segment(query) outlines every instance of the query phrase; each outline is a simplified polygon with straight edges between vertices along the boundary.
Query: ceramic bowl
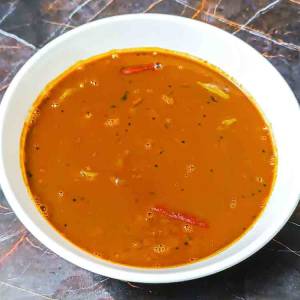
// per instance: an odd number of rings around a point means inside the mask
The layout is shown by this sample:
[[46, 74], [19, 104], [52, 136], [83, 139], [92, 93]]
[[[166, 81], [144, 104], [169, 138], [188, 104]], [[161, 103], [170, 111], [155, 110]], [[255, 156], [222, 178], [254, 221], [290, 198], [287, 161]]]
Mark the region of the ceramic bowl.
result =
[[[205, 23], [175, 16], [150, 14], [138, 14], [112, 17], [93, 22], [79, 27], [55, 39], [40, 50], [25, 64], [12, 81], [2, 100], [0, 116], [0, 181], [5, 195], [15, 213], [32, 234], [49, 248], [63, 258], [90, 271], [121, 280], [149, 283], [162, 283], [182, 281], [202, 277], [221, 271], [242, 261], [257, 251], [270, 241], [288, 220], [297, 204], [300, 191], [300, 138], [300, 113], [298, 104], [291, 90], [283, 78], [267, 60], [251, 47], [236, 37]], [[278, 174], [274, 188], [266, 208], [254, 226], [241, 238], [229, 247], [213, 256], [195, 263], [176, 267], [158, 269], [129, 267], [112, 263], [93, 256], [73, 245], [52, 228], [37, 210], [26, 189], [20, 169], [20, 137], [25, 119], [31, 106], [45, 85], [77, 61], [114, 49], [133, 48], [138, 47], [158, 47], [187, 53], [203, 59], [225, 71], [244, 87], [253, 97], [271, 125], [278, 151]]]

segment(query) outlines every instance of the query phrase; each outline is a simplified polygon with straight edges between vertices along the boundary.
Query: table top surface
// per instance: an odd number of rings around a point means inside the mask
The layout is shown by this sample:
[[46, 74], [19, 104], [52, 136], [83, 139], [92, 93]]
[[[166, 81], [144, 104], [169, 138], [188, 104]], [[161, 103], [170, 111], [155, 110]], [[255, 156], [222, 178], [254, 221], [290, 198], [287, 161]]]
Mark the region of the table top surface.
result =
[[[130, 299], [300, 299], [300, 204], [283, 229], [269, 244], [245, 261], [234, 267], [209, 277], [182, 283], [163, 285], [149, 285], [118, 281], [95, 274], [75, 266], [54, 254], [33, 237], [20, 222], [13, 213], [0, 189], [0, 299]], [[0, 100], [12, 78], [24, 63], [39, 49], [51, 40], [65, 32], [90, 21], [110, 16], [128, 13], [162, 13], [178, 15], [203, 21], [223, 29], [242, 39], [255, 48], [274, 65], [287, 81], [300, 102], [300, 0], [138, 0], [0, 0]]]

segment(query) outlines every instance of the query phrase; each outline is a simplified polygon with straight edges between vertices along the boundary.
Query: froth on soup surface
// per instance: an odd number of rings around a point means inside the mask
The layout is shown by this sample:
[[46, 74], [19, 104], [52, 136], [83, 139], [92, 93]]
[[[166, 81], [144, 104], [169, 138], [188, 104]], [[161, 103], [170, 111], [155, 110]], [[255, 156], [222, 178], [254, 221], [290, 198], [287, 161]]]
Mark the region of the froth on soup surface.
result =
[[21, 145], [23, 173], [31, 195], [43, 215], [57, 231], [77, 246], [101, 258], [126, 265], [145, 267], [165, 267], [186, 264], [206, 257], [228, 246], [248, 229], [262, 211], [271, 192], [276, 171], [276, 155], [270, 130], [263, 117], [249, 97], [234, 83], [222, 73], [204, 62], [180, 54], [157, 49], [134, 49], [123, 51], [115, 51], [78, 63], [47, 86], [36, 102], [24, 127]]

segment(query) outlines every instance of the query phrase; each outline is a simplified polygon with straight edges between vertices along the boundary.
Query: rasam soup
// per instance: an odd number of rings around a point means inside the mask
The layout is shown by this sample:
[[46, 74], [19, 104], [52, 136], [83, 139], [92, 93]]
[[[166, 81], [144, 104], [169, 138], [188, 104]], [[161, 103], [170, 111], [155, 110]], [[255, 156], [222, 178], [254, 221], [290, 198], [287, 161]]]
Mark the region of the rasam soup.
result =
[[229, 245], [243, 234], [253, 223], [262, 211], [271, 192], [276, 170], [276, 157], [270, 129], [259, 110], [239, 86], [215, 68], [204, 62], [179, 54], [158, 49], [136, 49], [112, 52], [80, 62], [47, 86], [36, 102], [25, 126], [21, 145], [24, 176], [32, 197], [44, 216], [56, 230], [77, 246], [101, 258], [123, 264], [141, 267], [167, 267], [190, 263], [213, 254]]

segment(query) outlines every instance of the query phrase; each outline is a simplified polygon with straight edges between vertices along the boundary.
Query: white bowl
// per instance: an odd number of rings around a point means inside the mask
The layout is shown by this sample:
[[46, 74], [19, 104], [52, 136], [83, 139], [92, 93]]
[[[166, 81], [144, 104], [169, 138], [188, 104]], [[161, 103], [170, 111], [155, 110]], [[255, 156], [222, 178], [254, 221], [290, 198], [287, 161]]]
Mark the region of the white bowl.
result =
[[[149, 283], [161, 283], [183, 281], [213, 274], [234, 265], [248, 257], [268, 243], [287, 221], [297, 204], [300, 193], [300, 178], [299, 174], [300, 162], [300, 113], [298, 104], [292, 92], [284, 80], [271, 64], [252, 48], [238, 38], [210, 25], [184, 18], [166, 15], [126, 15], [108, 18], [87, 24], [65, 34], [51, 42], [33, 56], [16, 75], [4, 96], [1, 107], [0, 126], [1, 151], [0, 156], [0, 179], [5, 196], [18, 217], [33, 235], [53, 251], [65, 259], [90, 271], [114, 278], [129, 281]], [[20, 166], [20, 138], [24, 121], [32, 104], [48, 82], [79, 60], [113, 49], [120, 48], [146, 47], [154, 46], [188, 53], [201, 58], [219, 67], [238, 81], [253, 96], [272, 127], [278, 150], [278, 174], [275, 186], [266, 208], [256, 224], [240, 239], [222, 252], [199, 262], [183, 266], [160, 269], [147, 269], [123, 266], [105, 261], [88, 254], [66, 240], [47, 223], [36, 208], [27, 191], [23, 181]]]

